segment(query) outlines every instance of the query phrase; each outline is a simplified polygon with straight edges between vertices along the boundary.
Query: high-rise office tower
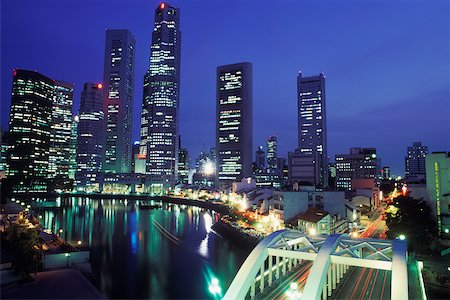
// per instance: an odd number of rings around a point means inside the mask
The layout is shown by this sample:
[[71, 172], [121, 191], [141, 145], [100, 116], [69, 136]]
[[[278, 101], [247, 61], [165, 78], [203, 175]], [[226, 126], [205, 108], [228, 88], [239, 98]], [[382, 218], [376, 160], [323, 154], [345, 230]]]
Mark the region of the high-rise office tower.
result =
[[189, 158], [188, 150], [184, 148], [180, 148], [179, 150], [178, 159], [178, 183], [188, 184], [188, 174], [190, 169], [190, 165]]
[[81, 96], [79, 115], [77, 147], [77, 161], [76, 184], [78, 190], [91, 191], [100, 191], [102, 183], [101, 173], [102, 169], [104, 129], [103, 94], [103, 84], [85, 83]]
[[221, 66], [217, 67], [216, 124], [216, 136], [217, 178], [219, 185], [227, 185], [235, 181], [252, 175], [252, 123], [253, 119], [252, 96], [252, 64], [247, 62]]
[[131, 137], [132, 115], [135, 50], [136, 42], [134, 36], [126, 29], [118, 30], [106, 30], [106, 37], [104, 67], [104, 104], [103, 108], [105, 119], [105, 125], [106, 129], [104, 149], [105, 151], [103, 168], [106, 173], [129, 173], [131, 169]]
[[298, 76], [297, 86], [298, 90], [298, 143], [299, 141], [298, 153], [312, 158], [313, 163], [317, 164], [319, 172], [318, 176], [319, 182], [315, 182], [315, 185], [321, 187], [327, 187], [328, 175], [327, 142], [326, 115], [325, 78], [323, 73], [317, 76], [303, 77], [301, 71]]
[[70, 161], [72, 130], [72, 118], [73, 98], [74, 84], [60, 81], [54, 81], [54, 98], [52, 112], [52, 118], [50, 144], [49, 161], [49, 177], [54, 179], [52, 180], [54, 188], [60, 188], [69, 178]]
[[180, 58], [181, 36], [179, 21], [179, 10], [166, 3], [161, 3], [155, 10], [155, 17], [151, 48], [150, 65], [144, 79], [143, 103], [142, 107], [141, 128], [140, 155], [146, 157], [146, 172], [150, 178], [153, 191], [161, 191], [162, 187], [174, 185], [176, 181], [178, 158], [178, 137], [179, 133], [178, 126], [178, 114], [180, 90]]
[[19, 192], [36, 191], [47, 192], [50, 140], [52, 116], [52, 110], [54, 95], [54, 81], [51, 79], [34, 71], [20, 70], [17, 69], [13, 71], [13, 82], [10, 115], [10, 137], [9, 135], [10, 146], [7, 157], [7, 162], [9, 166], [9, 176], [14, 176], [17, 180], [13, 189]]
[[255, 166], [258, 171], [265, 171], [265, 165], [266, 167], [265, 160], [265, 151], [264, 151], [262, 146], [259, 146], [257, 151], [255, 153]]
[[71, 133], [70, 148], [70, 157], [69, 170], [68, 175], [69, 179], [75, 180], [75, 176], [77, 168], [77, 149], [78, 131], [78, 127], [79, 117], [80, 116], [76, 115], [72, 117]]
[[414, 142], [412, 146], [407, 147], [407, 155], [405, 158], [405, 173], [406, 177], [421, 177], [425, 180], [426, 168], [426, 158], [425, 158], [428, 153], [428, 147], [421, 144], [421, 142]]
[[431, 209], [431, 214], [437, 224], [438, 236], [444, 240], [440, 241], [448, 245], [450, 242], [450, 152], [434, 152], [426, 156], [426, 183], [428, 196], [426, 199], [427, 204]]
[[352, 147], [349, 154], [336, 154], [335, 158], [336, 162], [336, 188], [348, 191], [353, 190], [352, 180], [357, 179], [374, 179], [374, 181], [378, 181], [381, 173], [381, 160], [377, 155], [376, 148], [368, 148]]
[[276, 174], [277, 172], [277, 137], [275, 136], [269, 136], [268, 140], [267, 141], [267, 162], [268, 170], [270, 174]]

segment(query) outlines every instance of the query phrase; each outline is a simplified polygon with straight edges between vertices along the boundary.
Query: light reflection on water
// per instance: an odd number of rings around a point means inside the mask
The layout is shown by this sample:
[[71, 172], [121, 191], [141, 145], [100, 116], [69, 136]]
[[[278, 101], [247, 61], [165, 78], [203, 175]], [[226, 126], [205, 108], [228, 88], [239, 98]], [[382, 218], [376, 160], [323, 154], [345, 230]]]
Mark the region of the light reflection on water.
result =
[[63, 229], [62, 238], [74, 244], [79, 240], [91, 247], [91, 265], [98, 280], [100, 290], [111, 298], [209, 298], [208, 287], [211, 276], [217, 277], [223, 290], [227, 288], [248, 253], [230, 245], [211, 230], [213, 220], [217, 220], [217, 213], [197, 208], [168, 204], [164, 204], [162, 209], [140, 209], [136, 202], [131, 200], [94, 200], [86, 198], [62, 198], [58, 203], [40, 202], [33, 205], [38, 214], [42, 214], [41, 224], [54, 232]]

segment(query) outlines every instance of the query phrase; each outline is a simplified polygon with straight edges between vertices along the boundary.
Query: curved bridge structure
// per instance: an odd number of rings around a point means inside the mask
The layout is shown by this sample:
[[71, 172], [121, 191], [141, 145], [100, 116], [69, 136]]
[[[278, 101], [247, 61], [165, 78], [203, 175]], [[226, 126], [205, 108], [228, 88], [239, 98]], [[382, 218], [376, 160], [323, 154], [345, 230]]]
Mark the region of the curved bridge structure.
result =
[[265, 288], [272, 286], [274, 281], [282, 276], [305, 260], [313, 261], [303, 292], [303, 299], [325, 299], [330, 296], [350, 266], [387, 270], [392, 271], [391, 290], [391, 299], [408, 299], [407, 250], [406, 241], [396, 240], [360, 239], [338, 234], [315, 236], [309, 236], [302, 232], [291, 230], [281, 230], [271, 234], [259, 243], [249, 255], [239, 270], [227, 291], [223, 299], [231, 300], [240, 299], [254, 299], [257, 293], [263, 292]]

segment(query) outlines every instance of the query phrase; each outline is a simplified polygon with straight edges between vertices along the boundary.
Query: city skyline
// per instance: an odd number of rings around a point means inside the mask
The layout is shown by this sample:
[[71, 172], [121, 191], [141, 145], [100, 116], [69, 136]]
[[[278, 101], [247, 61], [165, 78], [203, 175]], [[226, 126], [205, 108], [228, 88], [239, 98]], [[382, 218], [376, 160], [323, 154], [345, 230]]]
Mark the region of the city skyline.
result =
[[[430, 152], [448, 149], [448, 101], [449, 97], [448, 66], [449, 45], [445, 42], [448, 35], [448, 3], [437, 1], [425, 5], [423, 1], [405, 4], [353, 5], [348, 12], [332, 3], [322, 6], [308, 2], [295, 3], [287, 1], [286, 17], [285, 32], [266, 41], [268, 33], [279, 31], [278, 17], [271, 14], [272, 5], [263, 1], [251, 15], [245, 13], [255, 2], [236, 3], [209, 3], [198, 1], [188, 4], [170, 0], [170, 4], [181, 9], [183, 33], [183, 46], [181, 83], [180, 133], [191, 157], [196, 157], [200, 151], [214, 145], [215, 91], [215, 67], [247, 60], [254, 65], [254, 136], [252, 153], [272, 134], [277, 135], [280, 157], [296, 148], [296, 76], [300, 70], [307, 76], [323, 72], [327, 77], [328, 154], [332, 159], [335, 153], [343, 153], [350, 147], [376, 147], [383, 165], [389, 165], [394, 174], [403, 175], [405, 148], [418, 139], [429, 146]], [[74, 6], [75, 14], [79, 9], [88, 20], [97, 16], [96, 21], [71, 27], [71, 17], [59, 18], [53, 13], [64, 8], [50, 1], [36, 6], [24, 1], [15, 3], [5, 1], [2, 8], [2, 99], [1, 128], [7, 128], [13, 68], [34, 69], [47, 76], [75, 83], [74, 113], [78, 110], [83, 82], [102, 82], [105, 28], [128, 28], [137, 38], [134, 98], [133, 141], [139, 139], [139, 120], [144, 69], [148, 68], [148, 55], [151, 43], [152, 13], [159, 1], [141, 2], [123, 8], [137, 14], [132, 18], [122, 17], [121, 23], [115, 19], [122, 11], [101, 1], [90, 4], [91, 11], [85, 12], [83, 3]], [[61, 41], [50, 32], [56, 24], [63, 24], [62, 28], [70, 33], [77, 30], [72, 40], [53, 47], [53, 43]], [[334, 7], [341, 14], [337, 20], [356, 13], [352, 20], [361, 26], [353, 29], [352, 22], [341, 25], [327, 19]], [[293, 35], [284, 49], [282, 59], [275, 60], [279, 55], [270, 41], [278, 42]], [[50, 33], [36, 39], [26, 34], [27, 29], [20, 24], [21, 19], [26, 26], [32, 23], [34, 29]], [[322, 11], [323, 15], [318, 25], [304, 31], [301, 26]], [[233, 14], [239, 22], [226, 29], [220, 21]], [[54, 18], [47, 22], [38, 22], [47, 13], [51, 13]], [[267, 25], [259, 22], [260, 18], [270, 16], [272, 21]], [[25, 55], [28, 51], [27, 43], [33, 43], [33, 55]], [[208, 23], [208, 32], [204, 32], [205, 24], [214, 18], [218, 21]], [[311, 16], [299, 13], [305, 9], [311, 11]], [[243, 33], [231, 33], [242, 26]], [[313, 43], [307, 42], [310, 37], [318, 38]], [[300, 15], [302, 20], [297, 22], [294, 17]], [[341, 41], [353, 45], [343, 47]], [[198, 14], [205, 18], [197, 22]], [[401, 23], [398, 17], [398, 12], [402, 13]], [[382, 6], [391, 8], [388, 13]], [[15, 36], [26, 37], [19, 41]], [[99, 10], [104, 12], [98, 17]]]

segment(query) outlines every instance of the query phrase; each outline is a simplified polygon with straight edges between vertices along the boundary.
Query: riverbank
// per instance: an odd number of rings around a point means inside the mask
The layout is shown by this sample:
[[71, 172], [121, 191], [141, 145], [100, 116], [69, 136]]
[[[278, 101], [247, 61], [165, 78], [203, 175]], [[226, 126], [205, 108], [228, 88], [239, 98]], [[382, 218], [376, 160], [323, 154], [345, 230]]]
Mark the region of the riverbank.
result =
[[260, 239], [249, 235], [235, 228], [219, 219], [219, 221], [215, 223], [212, 227], [214, 231], [227, 240], [245, 250], [250, 252], [260, 241]]

